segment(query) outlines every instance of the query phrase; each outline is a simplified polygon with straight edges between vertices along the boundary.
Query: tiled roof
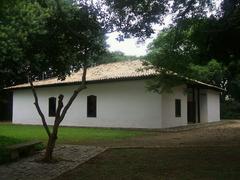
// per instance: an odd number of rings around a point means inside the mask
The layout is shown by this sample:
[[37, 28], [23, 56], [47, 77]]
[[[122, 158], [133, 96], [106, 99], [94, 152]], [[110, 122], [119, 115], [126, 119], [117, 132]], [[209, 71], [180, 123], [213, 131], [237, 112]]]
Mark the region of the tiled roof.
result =
[[[106, 64], [104, 64], [93, 67], [88, 68], [86, 78], [87, 82], [95, 81], [110, 80], [126, 79], [131, 78], [145, 77], [150, 76], [155, 74], [155, 70], [150, 70], [138, 71], [143, 67], [142, 62], [143, 61], [137, 60], [133, 60], [135, 61], [125, 61]], [[71, 75], [66, 77], [63, 81], [59, 80], [56, 78], [52, 78], [44, 80], [36, 81], [33, 84], [36, 86], [56, 85], [63, 84], [76, 83], [81, 82], [82, 71], [81, 70], [78, 72], [74, 73]], [[25, 83], [7, 88], [8, 89], [12, 89], [25, 88], [30, 86], [29, 83]]]
[[[156, 73], [153, 69], [145, 70], [147, 69], [141, 70], [144, 66], [143, 67], [143, 62], [140, 60], [135, 60], [133, 61], [124, 61], [106, 64], [104, 64], [93, 67], [88, 68], [86, 78], [87, 82], [92, 82], [108, 80], [122, 80], [127, 79], [142, 78], [151, 76], [156, 75]], [[45, 86], [69, 84], [77, 83], [81, 82], [81, 78], [82, 72], [81, 70], [78, 72], [74, 73], [71, 75], [66, 77], [65, 80], [58, 80], [57, 78], [53, 78], [44, 80], [36, 81], [33, 83], [36, 87]], [[220, 90], [222, 90], [221, 88], [195, 80], [187, 79], [188, 80], [196, 84], [197, 84]], [[30, 87], [29, 83], [24, 83], [26, 84], [22, 84], [6, 88], [7, 89], [17, 89], [26, 88]]]

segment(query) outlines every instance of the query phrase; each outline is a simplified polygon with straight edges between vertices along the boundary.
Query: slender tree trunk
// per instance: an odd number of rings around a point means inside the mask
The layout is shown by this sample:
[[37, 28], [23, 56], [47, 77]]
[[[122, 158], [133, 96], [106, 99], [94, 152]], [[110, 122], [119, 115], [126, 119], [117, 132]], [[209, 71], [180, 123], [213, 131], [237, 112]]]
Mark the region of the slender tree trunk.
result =
[[51, 133], [47, 124], [46, 121], [44, 114], [43, 114], [39, 105], [37, 93], [34, 86], [31, 77], [30, 80], [30, 84], [34, 98], [34, 104], [37, 110], [37, 111], [41, 118], [44, 129], [45, 129], [48, 136], [49, 138], [51, 134]]
[[58, 130], [60, 123], [61, 123], [60, 118], [61, 111], [63, 107], [63, 100], [64, 96], [60, 94], [58, 97], [58, 104], [56, 112], [56, 115], [54, 123], [52, 132], [49, 137], [47, 145], [45, 154], [43, 160], [46, 162], [51, 162], [53, 159], [53, 150], [54, 150], [57, 138]]
[[30, 83], [35, 101], [34, 103], [39, 114], [42, 120], [42, 123], [47, 133], [48, 137], [48, 142], [46, 148], [45, 154], [43, 160], [44, 162], [48, 162], [48, 163], [53, 161], [53, 153], [55, 146], [57, 138], [58, 130], [60, 124], [63, 120], [68, 110], [77, 96], [82, 90], [86, 89], [86, 76], [87, 68], [85, 67], [83, 67], [82, 81], [78, 88], [75, 90], [67, 103], [65, 107], [64, 108], [63, 101], [64, 96], [60, 94], [58, 98], [58, 104], [56, 112], [56, 115], [52, 132], [50, 130], [46, 122], [46, 120], [44, 115], [42, 112], [38, 102], [38, 97], [34, 86], [32, 80], [30, 80]]
[[53, 153], [55, 146], [57, 138], [57, 136], [59, 125], [56, 124], [58, 123], [54, 123], [53, 130], [48, 140], [48, 141], [45, 153], [43, 160], [45, 162], [52, 162], [53, 160]]

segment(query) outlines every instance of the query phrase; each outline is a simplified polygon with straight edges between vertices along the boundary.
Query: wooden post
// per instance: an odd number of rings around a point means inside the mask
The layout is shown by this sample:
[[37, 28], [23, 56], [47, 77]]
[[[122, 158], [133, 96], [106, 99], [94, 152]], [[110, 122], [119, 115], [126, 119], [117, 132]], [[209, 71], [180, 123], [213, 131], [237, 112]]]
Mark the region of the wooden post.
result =
[[198, 115], [198, 123], [200, 123], [200, 91], [198, 87], [197, 90], [197, 107], [198, 111], [197, 109], [198, 113], [197, 111]]
[[193, 94], [192, 98], [194, 99], [192, 99], [194, 108], [191, 108], [195, 111], [193, 112], [194, 114], [194, 120], [196, 124], [196, 110], [195, 97], [195, 90], [194, 85], [192, 88]]

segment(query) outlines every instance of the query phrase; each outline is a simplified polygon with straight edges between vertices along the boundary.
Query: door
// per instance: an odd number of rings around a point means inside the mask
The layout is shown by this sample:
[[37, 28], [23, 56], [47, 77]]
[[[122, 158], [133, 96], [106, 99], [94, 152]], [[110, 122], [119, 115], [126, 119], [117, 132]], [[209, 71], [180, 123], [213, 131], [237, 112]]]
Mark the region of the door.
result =
[[188, 101], [187, 109], [188, 113], [188, 118], [187, 116], [188, 120], [188, 123], [196, 123], [196, 103], [193, 101]]

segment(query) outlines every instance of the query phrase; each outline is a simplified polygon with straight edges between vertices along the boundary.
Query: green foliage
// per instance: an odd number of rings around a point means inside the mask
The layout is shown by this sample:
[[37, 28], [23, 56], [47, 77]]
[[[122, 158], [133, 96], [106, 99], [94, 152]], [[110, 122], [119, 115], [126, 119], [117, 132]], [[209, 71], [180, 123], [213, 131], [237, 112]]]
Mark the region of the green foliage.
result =
[[[188, 18], [183, 20], [179, 20], [176, 25], [164, 30], [159, 35], [155, 41], [150, 45], [149, 50], [148, 59], [159, 72], [164, 72], [155, 81], [149, 83], [149, 89], [154, 91], [159, 89], [166, 90], [170, 89], [182, 81], [176, 78], [167, 76], [169, 72], [166, 69], [177, 73], [178, 75], [188, 77], [225, 88], [227, 91], [222, 93], [221, 104], [221, 118], [239, 118], [239, 103], [240, 97], [239, 93], [240, 87], [240, 50], [238, 43], [240, 40], [239, 22], [235, 17], [240, 17], [237, 12], [239, 12], [239, 7], [234, 11], [228, 12], [228, 16], [224, 16], [221, 18]], [[226, 97], [230, 98], [230, 101], [226, 101]]]
[[229, 100], [221, 102], [221, 119], [240, 119], [240, 102], [239, 102], [232, 100]]
[[[120, 40], [125, 37], [135, 36], [141, 38], [149, 37], [153, 32], [153, 23], [163, 24], [163, 20], [168, 14], [172, 15], [173, 24], [169, 28], [162, 31], [158, 38], [154, 41], [150, 47], [150, 51], [148, 58], [157, 70], [161, 70], [165, 76], [167, 74], [165, 69], [176, 72], [181, 76], [188, 76], [221, 86], [228, 91], [223, 94], [230, 96], [240, 102], [240, 96], [238, 92], [240, 91], [240, 78], [239, 74], [240, 64], [240, 48], [239, 44], [240, 40], [240, 1], [234, 0], [222, 0], [221, 5], [218, 9], [214, 4], [218, 1], [200, 0], [176, 0], [172, 1], [168, 0], [151, 1], [139, 0], [135, 1], [127, 0], [125, 1], [111, 0], [106, 1], [109, 6], [109, 16], [114, 17], [110, 20], [116, 25], [115, 30], [121, 30]], [[214, 58], [220, 65], [211, 62]], [[159, 77], [158, 79], [165, 79]]]
[[22, 140], [16, 137], [10, 137], [4, 136], [2, 133], [0, 136], [0, 147], [4, 147], [15, 144], [23, 142], [25, 140]]
[[27, 78], [24, 75], [26, 68], [29, 59], [25, 59], [27, 54], [26, 49], [31, 45], [30, 41], [31, 37], [35, 36], [36, 34], [41, 35], [46, 33], [44, 26], [45, 25], [45, 21], [50, 15], [50, 11], [46, 9], [41, 8], [39, 4], [35, 2], [31, 3], [28, 1], [17, 1], [14, 4], [10, 3], [2, 4], [3, 7], [1, 12], [3, 16], [0, 16], [0, 76], [6, 78], [1, 78], [0, 86], [9, 85], [14, 80], [15, 82], [22, 81]]
[[205, 82], [218, 86], [220, 86], [222, 85], [226, 69], [222, 66], [222, 64], [217, 61], [218, 60], [212, 59], [204, 66], [191, 64], [190, 63], [190, 67], [192, 71], [192, 73], [191, 77], [199, 80]]
[[199, 27], [199, 24], [187, 24], [187, 26], [175, 27], [168, 28], [163, 30], [158, 36], [149, 46], [149, 52], [147, 56], [147, 60], [151, 63], [148, 66], [152, 67], [159, 72], [159, 76], [152, 81], [148, 83], [148, 89], [152, 91], [157, 91], [161, 92], [166, 91], [170, 91], [172, 87], [179, 85], [185, 82], [186, 79], [183, 77], [200, 80], [204, 82], [213, 84], [218, 86], [222, 86], [225, 70], [221, 63], [216, 60], [207, 61], [203, 61], [204, 58], [201, 56], [201, 49], [195, 41], [195, 31], [196, 27]]
[[[109, 28], [113, 30], [121, 31], [122, 33], [119, 37], [120, 40], [127, 37], [134, 36], [140, 38], [150, 37], [154, 32], [154, 28], [153, 24], [157, 24], [164, 25], [164, 19], [167, 15], [171, 14], [173, 18], [174, 22], [179, 22], [178, 21], [187, 17], [192, 17], [196, 18], [201, 17], [207, 17], [208, 13], [215, 9], [214, 7], [216, 0], [172, 0], [146, 0], [126, 0], [122, 1], [116, 0], [106, 0], [106, 4], [108, 5], [106, 17], [110, 20], [111, 24]], [[218, 12], [221, 13], [222, 11]]]
[[44, 149], [45, 147], [45, 145], [41, 143], [34, 146], [34, 148], [35, 151], [40, 151]]
[[41, 78], [43, 72], [47, 73], [50, 76], [57, 76], [62, 79], [68, 74], [81, 68], [84, 64], [88, 65], [97, 60], [98, 55], [102, 54], [105, 50], [105, 37], [100, 23], [98, 22], [96, 13], [91, 6], [83, 3], [79, 3], [77, 4], [72, 1], [60, 1], [61, 10], [58, 9], [55, 1], [48, 1], [46, 2], [34, 0], [22, 1], [20, 0], [15, 3], [11, 3], [4, 1], [0, 23], [0, 75], [6, 77], [3, 79], [1, 78], [0, 86], [5, 86], [20, 82], [26, 81], [28, 76], [34, 79]]
[[149, 37], [154, 32], [151, 26], [152, 21], [153, 22], [158, 23], [162, 23], [163, 18], [162, 20], [161, 14], [165, 14], [168, 10], [167, 4], [168, 6], [167, 0], [152, 1], [138, 0], [137, 1], [129, 0], [122, 1], [116, 0], [106, 0], [106, 4], [108, 5], [107, 14], [106, 15], [110, 21], [110, 29], [123, 32], [123, 34], [119, 35], [119, 40], [121, 40], [132, 35], [136, 37], [141, 37], [145, 36]]
[[103, 55], [99, 57], [98, 61], [95, 63], [100, 64], [104, 64], [114, 62], [124, 61], [131, 60], [135, 60], [140, 58], [135, 56], [128, 56], [123, 54], [125, 53], [118, 51], [112, 52], [108, 52], [107, 50], [107, 52], [103, 54]]

